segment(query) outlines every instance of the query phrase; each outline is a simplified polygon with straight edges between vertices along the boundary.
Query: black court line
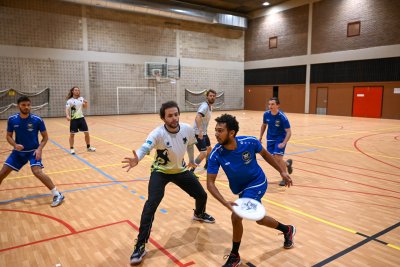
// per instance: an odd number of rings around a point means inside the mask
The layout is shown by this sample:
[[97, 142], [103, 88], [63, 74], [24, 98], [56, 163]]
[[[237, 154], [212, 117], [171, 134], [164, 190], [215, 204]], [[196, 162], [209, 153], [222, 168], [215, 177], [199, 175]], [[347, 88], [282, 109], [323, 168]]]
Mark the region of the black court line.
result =
[[256, 266], [249, 262], [247, 262], [246, 265], [250, 267], [256, 267]]
[[[399, 222], [395, 224], [370, 237], [369, 237], [362, 241], [338, 253], [312, 266], [313, 267], [318, 267], [323, 266], [346, 254], [358, 248], [371, 241], [377, 241], [376, 238], [387, 233], [388, 232], [400, 226], [400, 222]], [[381, 241], [379, 242], [387, 244], [386, 242]], [[366, 235], [360, 234], [361, 236], [365, 236]]]

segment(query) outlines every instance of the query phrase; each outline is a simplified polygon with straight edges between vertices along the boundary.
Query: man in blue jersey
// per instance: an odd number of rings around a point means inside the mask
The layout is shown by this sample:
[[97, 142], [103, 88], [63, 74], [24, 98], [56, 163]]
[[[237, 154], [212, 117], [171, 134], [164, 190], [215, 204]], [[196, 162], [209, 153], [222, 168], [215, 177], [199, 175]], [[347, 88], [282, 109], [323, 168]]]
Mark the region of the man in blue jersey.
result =
[[[64, 197], [57, 189], [49, 177], [44, 173], [42, 171], [43, 166], [41, 161], [42, 157], [42, 151], [48, 140], [48, 137], [45, 125], [42, 119], [35, 115], [30, 113], [31, 107], [31, 102], [29, 98], [25, 96], [21, 96], [17, 102], [20, 112], [9, 117], [8, 120], [7, 133], [6, 138], [9, 144], [14, 148], [12, 152], [5, 162], [0, 172], [0, 183], [10, 174], [12, 170], [19, 171], [29, 160], [32, 172], [51, 192], [53, 196], [53, 201], [51, 205], [53, 208], [63, 203]], [[42, 138], [40, 145], [38, 139], [38, 132], [40, 131]], [[13, 138], [13, 134], [15, 131], [15, 141]]]
[[[207, 189], [214, 197], [232, 212], [231, 218], [233, 227], [233, 243], [231, 252], [226, 262], [222, 267], [232, 267], [239, 266], [241, 262], [239, 254], [239, 248], [243, 233], [243, 229], [242, 218], [237, 215], [233, 212], [232, 206], [236, 205], [234, 202], [225, 200], [215, 185], [215, 182], [220, 165], [222, 167], [229, 181], [229, 185], [231, 190], [234, 194], [238, 194], [240, 198], [251, 198], [261, 202], [261, 199], [265, 193], [268, 185], [265, 174], [257, 162], [256, 155], [258, 153], [273, 167], [278, 171], [288, 187], [292, 186], [292, 181], [285, 168], [281, 168], [270, 154], [264, 149], [256, 137], [248, 136], [235, 137], [240, 127], [236, 118], [228, 114], [224, 114], [216, 119], [215, 135], [218, 142], [210, 154], [208, 163], [207, 176]], [[268, 216], [264, 216], [261, 220], [257, 221], [258, 224], [279, 230], [284, 234], [284, 248], [288, 249], [293, 247], [294, 244], [293, 239], [297, 229], [291, 225], [285, 225]]]
[[[293, 163], [291, 159], [289, 159], [285, 162], [283, 158], [285, 151], [286, 146], [291, 136], [291, 132], [289, 120], [283, 112], [279, 110], [280, 100], [276, 97], [271, 97], [268, 102], [269, 110], [264, 113], [259, 139], [260, 142], [262, 142], [262, 138], [268, 125], [267, 136], [267, 149], [269, 153], [273, 155], [274, 158], [281, 167], [281, 168], [285, 169], [287, 168], [289, 174], [293, 173], [292, 163]], [[285, 186], [285, 181], [283, 180], [278, 184], [281, 186]]]

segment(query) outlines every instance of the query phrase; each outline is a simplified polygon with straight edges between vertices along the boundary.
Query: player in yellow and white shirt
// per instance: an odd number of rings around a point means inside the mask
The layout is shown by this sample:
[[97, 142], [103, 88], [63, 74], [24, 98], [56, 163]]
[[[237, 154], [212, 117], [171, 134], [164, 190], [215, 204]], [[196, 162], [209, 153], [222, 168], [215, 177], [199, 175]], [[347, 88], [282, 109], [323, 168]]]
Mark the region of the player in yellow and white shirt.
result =
[[75, 134], [79, 132], [79, 131], [84, 132], [86, 144], [87, 144], [87, 151], [94, 152], [97, 148], [90, 146], [90, 138], [87, 124], [84, 117], [82, 109], [87, 107], [88, 103], [84, 98], [80, 96], [80, 90], [78, 86], [71, 88], [67, 97], [66, 110], [66, 117], [69, 122], [70, 120], [70, 135], [69, 139], [70, 147], [70, 153], [75, 155], [74, 144], [74, 138]]
[[[160, 110], [160, 116], [165, 124], [157, 128], [150, 133], [146, 141], [136, 153], [133, 149], [133, 158], [125, 158], [122, 162], [127, 164], [123, 166], [128, 171], [137, 165], [151, 149], [155, 148], [156, 150], [154, 161], [151, 167], [151, 173], [148, 188], [148, 199], [145, 204], [142, 212], [139, 232], [136, 245], [130, 259], [131, 264], [139, 264], [146, 253], [145, 245], [148, 241], [155, 213], [164, 195], [166, 185], [171, 181], [195, 199], [195, 207], [193, 218], [195, 220], [211, 223], [215, 222], [214, 218], [205, 212], [207, 199], [207, 194], [198, 180], [188, 169], [194, 166], [194, 145], [196, 141], [193, 128], [189, 125], [184, 123], [179, 123], [180, 112], [177, 103], [170, 101], [162, 104]], [[189, 158], [189, 163], [187, 166], [183, 158], [187, 150]]]

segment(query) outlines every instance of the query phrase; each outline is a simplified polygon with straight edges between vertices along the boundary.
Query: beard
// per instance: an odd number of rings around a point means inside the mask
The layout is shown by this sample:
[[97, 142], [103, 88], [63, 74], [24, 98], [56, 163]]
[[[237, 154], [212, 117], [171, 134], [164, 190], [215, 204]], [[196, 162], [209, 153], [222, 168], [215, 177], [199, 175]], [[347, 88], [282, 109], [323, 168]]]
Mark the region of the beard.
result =
[[25, 115], [29, 114], [30, 113], [30, 109], [20, 109], [20, 113], [24, 114]]
[[214, 104], [215, 100], [216, 99], [210, 99], [212, 100], [208, 100], [209, 105], [210, 104]]

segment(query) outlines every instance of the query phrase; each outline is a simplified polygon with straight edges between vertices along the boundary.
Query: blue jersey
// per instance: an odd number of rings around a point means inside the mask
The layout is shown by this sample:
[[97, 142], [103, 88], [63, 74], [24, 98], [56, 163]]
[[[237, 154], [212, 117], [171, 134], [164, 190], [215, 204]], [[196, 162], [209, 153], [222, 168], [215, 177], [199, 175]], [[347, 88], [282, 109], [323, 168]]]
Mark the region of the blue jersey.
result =
[[29, 114], [29, 115], [26, 119], [21, 118], [19, 113], [9, 116], [8, 121], [7, 132], [11, 132], [11, 133], [15, 131], [15, 142], [24, 146], [23, 152], [36, 150], [39, 146], [38, 135], [38, 131], [42, 132], [47, 131], [43, 120], [39, 117], [33, 114]]
[[287, 134], [285, 130], [286, 129], [290, 128], [290, 124], [288, 119], [285, 114], [281, 111], [280, 111], [275, 115], [272, 114], [270, 110], [264, 113], [263, 119], [263, 123], [267, 125], [268, 125], [267, 134], [267, 139], [268, 141], [272, 141], [274, 140], [280, 142], [284, 140]]
[[221, 165], [228, 178], [230, 188], [234, 194], [238, 194], [248, 187], [265, 182], [265, 174], [257, 162], [256, 154], [262, 151], [262, 145], [257, 138], [250, 136], [241, 136], [236, 138], [237, 148], [234, 150], [228, 150], [219, 144], [216, 145], [210, 154], [208, 161], [208, 165], [207, 172], [211, 174], [217, 174]]

